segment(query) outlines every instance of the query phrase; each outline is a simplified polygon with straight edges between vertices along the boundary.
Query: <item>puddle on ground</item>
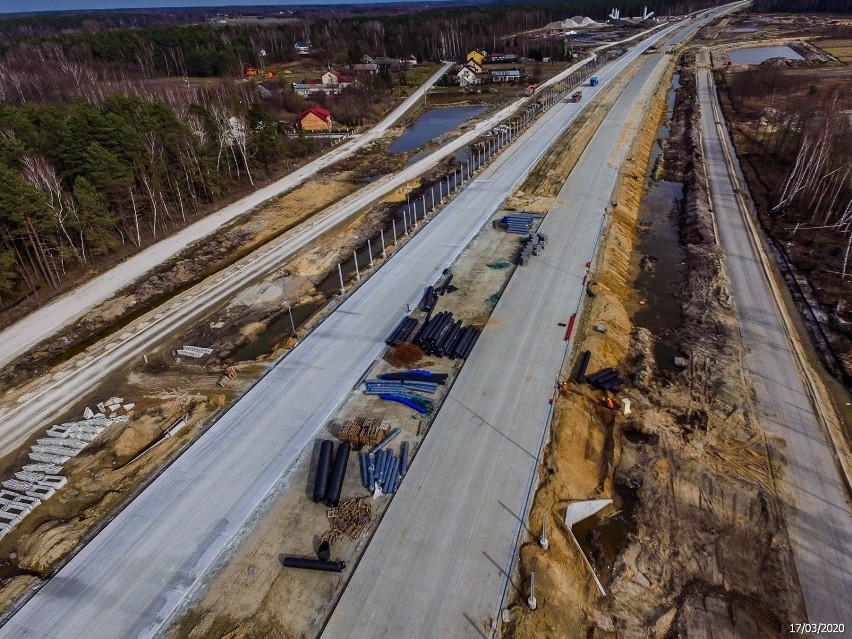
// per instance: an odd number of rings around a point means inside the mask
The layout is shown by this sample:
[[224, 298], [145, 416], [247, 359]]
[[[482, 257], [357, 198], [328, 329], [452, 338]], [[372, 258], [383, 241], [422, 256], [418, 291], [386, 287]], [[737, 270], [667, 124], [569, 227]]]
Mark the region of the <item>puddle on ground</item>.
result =
[[599, 579], [605, 584], [611, 576], [615, 560], [625, 548], [629, 533], [635, 532], [635, 523], [633, 515], [637, 501], [635, 491], [627, 486], [617, 485], [615, 498], [613, 502], [614, 511], [609, 508], [604, 510], [608, 515], [596, 514], [575, 524], [573, 528], [574, 535], [584, 553], [594, 567]]
[[[645, 303], [636, 307], [632, 318], [634, 325], [650, 329], [655, 336], [654, 353], [657, 365], [661, 370], [678, 370], [673, 363], [674, 358], [682, 355], [666, 338], [683, 323], [682, 306], [677, 296], [683, 281], [684, 257], [680, 242], [676, 213], [677, 207], [682, 196], [683, 184], [678, 182], [651, 181], [650, 176], [662, 152], [659, 144], [655, 143], [646, 177], [648, 186], [640, 204], [639, 225], [639, 235], [634, 254], [634, 265], [638, 270], [633, 285], [637, 295]], [[667, 98], [667, 111], [663, 121], [668, 122], [671, 116], [679, 84], [679, 75], [674, 75], [672, 83], [672, 88]], [[669, 128], [663, 124], [658, 131], [658, 140], [669, 137]]]

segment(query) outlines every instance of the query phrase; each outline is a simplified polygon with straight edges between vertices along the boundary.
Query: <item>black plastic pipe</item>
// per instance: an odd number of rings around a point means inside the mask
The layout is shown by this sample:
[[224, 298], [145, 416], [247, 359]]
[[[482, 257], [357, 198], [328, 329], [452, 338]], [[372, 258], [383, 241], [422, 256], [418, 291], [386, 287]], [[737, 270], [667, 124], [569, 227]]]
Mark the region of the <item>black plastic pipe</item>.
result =
[[281, 561], [284, 567], [341, 573], [345, 568], [347, 564], [343, 561], [332, 561], [292, 556], [285, 556]]
[[623, 384], [623, 380], [617, 376], [598, 384], [601, 390], [607, 390], [619, 385]]
[[595, 380], [613, 372], [615, 372], [613, 368], [605, 368], [591, 375], [586, 378], [586, 382], [593, 383]]
[[433, 301], [432, 303], [433, 298], [434, 288], [430, 285], [426, 290], [423, 297], [422, 304], [422, 308], [425, 312], [431, 310], [434, 306]]
[[597, 386], [606, 381], [615, 377], [618, 377], [619, 373], [616, 371], [612, 371], [604, 375], [601, 375], [595, 378], [595, 380], [591, 383], [596, 386]]
[[313, 493], [313, 500], [317, 503], [324, 501], [327, 493], [330, 478], [333, 449], [333, 442], [330, 440], [324, 440], [321, 444], [319, 454]]
[[577, 383], [583, 383], [588, 365], [590, 361], [591, 354], [591, 350], [586, 350], [582, 355], [575, 379]]
[[343, 483], [345, 476], [348, 458], [351, 447], [348, 442], [343, 442], [338, 447], [334, 462], [332, 469], [331, 477], [325, 499], [325, 503], [331, 507], [337, 507], [339, 503]]

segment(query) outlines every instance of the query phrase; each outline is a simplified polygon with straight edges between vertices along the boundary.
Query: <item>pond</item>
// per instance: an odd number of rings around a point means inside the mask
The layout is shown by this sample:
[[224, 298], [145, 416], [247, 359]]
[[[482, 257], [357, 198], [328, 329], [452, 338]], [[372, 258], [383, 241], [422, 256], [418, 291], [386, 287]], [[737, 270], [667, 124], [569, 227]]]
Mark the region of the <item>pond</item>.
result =
[[789, 46], [783, 45], [781, 46], [770, 46], [746, 48], [734, 50], [729, 53], [729, 57], [733, 64], [738, 65], [742, 64], [751, 65], [760, 64], [766, 60], [779, 57], [794, 60], [804, 60], [802, 56]]
[[419, 116], [404, 132], [400, 137], [388, 147], [388, 152], [399, 153], [407, 152], [424, 144], [457, 127], [467, 120], [485, 111], [487, 107], [483, 106], [463, 106], [432, 109]]

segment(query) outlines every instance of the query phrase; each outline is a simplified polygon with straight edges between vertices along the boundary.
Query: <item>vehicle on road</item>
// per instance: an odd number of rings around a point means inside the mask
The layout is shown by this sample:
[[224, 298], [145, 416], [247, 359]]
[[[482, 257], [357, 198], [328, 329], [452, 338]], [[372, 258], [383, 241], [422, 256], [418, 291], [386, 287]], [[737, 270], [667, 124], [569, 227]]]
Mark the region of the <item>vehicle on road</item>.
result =
[[589, 81], [589, 86], [593, 86], [591, 87], [597, 86], [598, 82], [598, 77], [596, 76], [592, 76]]
[[580, 102], [582, 98], [582, 93], [581, 91], [577, 91], [572, 94], [571, 98], [571, 102], [576, 103]]

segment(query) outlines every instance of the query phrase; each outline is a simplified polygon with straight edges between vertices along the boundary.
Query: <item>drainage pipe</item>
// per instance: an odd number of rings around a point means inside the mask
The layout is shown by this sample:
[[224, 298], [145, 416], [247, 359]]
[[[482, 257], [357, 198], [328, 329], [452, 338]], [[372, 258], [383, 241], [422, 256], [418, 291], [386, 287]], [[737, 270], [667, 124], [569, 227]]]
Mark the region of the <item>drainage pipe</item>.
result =
[[334, 443], [330, 440], [324, 440], [321, 444], [319, 454], [313, 493], [313, 500], [317, 503], [324, 501], [328, 488], [331, 470], [331, 465]]
[[286, 556], [281, 560], [284, 567], [341, 573], [347, 564], [343, 561], [325, 561], [317, 559], [292, 556]]
[[351, 447], [348, 442], [343, 442], [338, 447], [332, 470], [331, 478], [325, 500], [326, 504], [331, 507], [336, 507], [339, 503], [343, 483], [345, 476], [348, 459]]

